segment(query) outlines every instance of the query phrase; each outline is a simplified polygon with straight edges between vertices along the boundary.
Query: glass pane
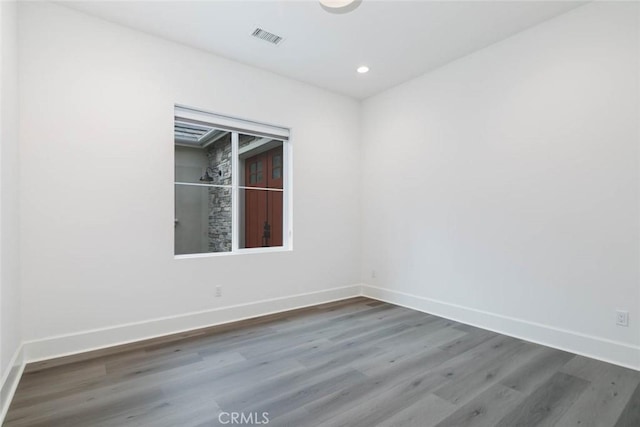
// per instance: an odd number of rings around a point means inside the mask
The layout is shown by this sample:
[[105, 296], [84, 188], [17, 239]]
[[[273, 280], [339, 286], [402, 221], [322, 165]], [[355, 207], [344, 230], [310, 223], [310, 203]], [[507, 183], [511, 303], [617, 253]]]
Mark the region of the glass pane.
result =
[[240, 222], [239, 220], [240, 234], [239, 247], [244, 248], [267, 247], [275, 247], [283, 245], [283, 222], [284, 218], [283, 213], [283, 192], [278, 190], [241, 189], [239, 198], [240, 208]]
[[175, 184], [175, 193], [174, 246], [176, 255], [214, 252], [231, 252], [232, 227], [231, 196], [231, 188], [208, 187], [202, 186]]
[[240, 186], [245, 186], [267, 188], [283, 188], [283, 141], [273, 139], [265, 137], [259, 137], [239, 134], [239, 180]]
[[180, 182], [221, 185], [231, 185], [231, 133], [223, 130], [200, 124], [192, 124], [187, 122], [176, 120], [174, 124], [175, 159], [175, 181]]

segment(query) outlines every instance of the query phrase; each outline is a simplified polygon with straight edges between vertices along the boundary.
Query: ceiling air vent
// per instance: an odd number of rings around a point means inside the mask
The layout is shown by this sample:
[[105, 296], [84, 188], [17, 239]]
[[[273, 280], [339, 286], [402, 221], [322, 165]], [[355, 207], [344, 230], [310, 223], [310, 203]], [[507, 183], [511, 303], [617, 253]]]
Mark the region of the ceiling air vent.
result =
[[277, 45], [284, 40], [282, 37], [269, 32], [264, 30], [260, 28], [257, 28], [253, 31], [252, 36], [253, 36], [260, 39], [275, 45]]

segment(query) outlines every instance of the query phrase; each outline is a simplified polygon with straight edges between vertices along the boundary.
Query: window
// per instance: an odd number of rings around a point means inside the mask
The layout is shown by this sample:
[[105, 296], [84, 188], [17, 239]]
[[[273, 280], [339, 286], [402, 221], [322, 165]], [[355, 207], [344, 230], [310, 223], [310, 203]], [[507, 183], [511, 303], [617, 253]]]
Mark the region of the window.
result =
[[240, 253], [289, 248], [291, 243], [290, 218], [290, 175], [290, 146], [288, 129], [217, 115], [186, 107], [176, 106], [174, 128], [175, 172], [175, 191], [174, 250], [176, 256], [215, 253]]

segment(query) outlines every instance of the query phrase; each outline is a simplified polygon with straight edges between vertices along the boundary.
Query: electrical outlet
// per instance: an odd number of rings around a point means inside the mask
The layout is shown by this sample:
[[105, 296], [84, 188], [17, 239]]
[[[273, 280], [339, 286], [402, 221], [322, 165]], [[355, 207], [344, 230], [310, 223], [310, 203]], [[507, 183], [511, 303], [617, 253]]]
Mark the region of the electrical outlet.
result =
[[371, 270], [371, 278], [374, 279], [376, 278], [376, 272], [375, 270]]
[[222, 287], [220, 286], [216, 286], [215, 298], [216, 297], [221, 297], [222, 295]]
[[623, 326], [627, 327], [629, 323], [628, 312], [619, 310], [617, 311], [616, 312], [616, 324], [620, 326]]

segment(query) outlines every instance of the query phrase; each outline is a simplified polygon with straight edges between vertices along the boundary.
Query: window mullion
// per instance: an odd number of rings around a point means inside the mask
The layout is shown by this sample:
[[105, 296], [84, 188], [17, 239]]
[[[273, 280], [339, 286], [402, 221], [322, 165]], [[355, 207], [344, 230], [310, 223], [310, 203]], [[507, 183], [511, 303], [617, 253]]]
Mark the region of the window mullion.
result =
[[239, 184], [239, 160], [238, 156], [239, 146], [239, 136], [238, 132], [232, 132], [231, 143], [232, 182], [232, 252], [236, 252], [239, 247]]

